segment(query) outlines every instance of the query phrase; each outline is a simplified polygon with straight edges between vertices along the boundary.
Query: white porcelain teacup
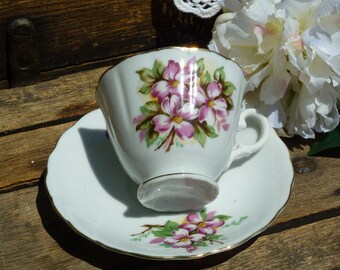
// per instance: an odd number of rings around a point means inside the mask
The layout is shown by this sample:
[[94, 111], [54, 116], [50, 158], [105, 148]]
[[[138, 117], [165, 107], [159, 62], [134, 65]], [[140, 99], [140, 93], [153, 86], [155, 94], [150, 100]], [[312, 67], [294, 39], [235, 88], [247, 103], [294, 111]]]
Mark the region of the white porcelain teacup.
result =
[[[137, 197], [144, 206], [159, 211], [169, 211], [173, 212], [199, 209], [216, 198], [219, 190], [216, 181], [222, 173], [228, 169], [232, 161], [249, 155], [261, 149], [268, 137], [269, 131], [268, 121], [254, 110], [247, 110], [241, 113], [241, 104], [246, 84], [241, 68], [234, 62], [216, 53], [203, 49], [174, 47], [161, 49], [134, 55], [106, 71], [100, 79], [96, 93], [96, 98], [106, 120], [109, 136], [118, 157], [127, 174], [139, 185]], [[248, 122], [259, 134], [257, 142], [249, 145], [239, 145], [235, 143], [235, 136], [238, 129], [245, 127]]]

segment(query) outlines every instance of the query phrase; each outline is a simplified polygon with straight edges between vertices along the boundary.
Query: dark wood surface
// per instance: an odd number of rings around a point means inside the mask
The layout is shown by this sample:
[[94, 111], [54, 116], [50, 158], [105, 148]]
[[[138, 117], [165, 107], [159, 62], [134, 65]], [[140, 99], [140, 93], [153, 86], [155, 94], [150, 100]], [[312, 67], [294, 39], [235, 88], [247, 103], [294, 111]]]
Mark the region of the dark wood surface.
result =
[[[147, 1], [141, 0], [127, 1], [85, 0], [81, 1], [73, 0], [51, 0], [47, 4], [43, 1], [21, 0], [1, 0], [0, 5], [0, 40], [5, 41], [7, 28], [14, 19], [23, 18], [31, 20], [34, 25], [36, 32], [43, 79], [49, 79], [64, 73], [97, 66], [114, 63], [117, 57], [139, 51], [172, 45], [192, 44], [206, 47], [207, 43], [211, 36], [211, 31], [215, 18], [203, 20], [197, 17], [179, 12], [175, 7], [172, 0], [151, 0]], [[6, 68], [7, 54], [5, 42], [0, 42], [0, 81], [3, 80], [0, 86], [4, 88], [6, 84], [5, 80], [8, 76]]]

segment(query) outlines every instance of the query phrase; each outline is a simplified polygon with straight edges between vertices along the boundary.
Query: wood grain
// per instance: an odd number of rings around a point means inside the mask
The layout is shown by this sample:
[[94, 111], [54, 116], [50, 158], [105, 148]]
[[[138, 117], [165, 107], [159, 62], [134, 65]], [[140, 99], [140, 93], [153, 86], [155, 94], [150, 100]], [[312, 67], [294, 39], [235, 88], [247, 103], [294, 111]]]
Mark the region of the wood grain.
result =
[[8, 136], [0, 137], [0, 163], [2, 168], [0, 172], [0, 189], [6, 189], [29, 182], [36, 181], [41, 177], [47, 166], [47, 161], [49, 156], [63, 132], [73, 125], [74, 121], [69, 123], [43, 128], [28, 132], [24, 132]]
[[[47, 160], [63, 132], [72, 126], [75, 122], [61, 124], [6, 136], [0, 137], [0, 164], [2, 164], [2, 170], [0, 170], [0, 191], [4, 192], [13, 187], [27, 183], [38, 182], [46, 169], [47, 165]], [[307, 174], [295, 174], [295, 182], [290, 201], [285, 211], [275, 222], [275, 224], [329, 210], [339, 206], [339, 175], [340, 159], [332, 158], [324, 158], [314, 157], [317, 169], [312, 172]], [[296, 150], [290, 154], [293, 156], [306, 156], [306, 150]]]
[[339, 246], [340, 236], [339, 224], [340, 216], [317, 221], [306, 225], [291, 228], [278, 233], [263, 234], [251, 240], [242, 246], [230, 251], [193, 261], [171, 262], [149, 261], [118, 254], [107, 250], [83, 238], [71, 230], [68, 226], [55, 212], [51, 206], [43, 186], [39, 186], [16, 191], [0, 195], [0, 212], [1, 216], [0, 223], [0, 269], [137, 269], [200, 269], [335, 269], [340, 266], [339, 255], [340, 250]]
[[172, 0], [137, 0], [133, 1], [127, 0], [120, 1], [92, 0], [75, 1], [55, 0], [49, 1], [48, 5], [42, 1], [24, 0], [19, 1], [3, 0], [0, 4], [0, 80], [6, 79], [6, 46], [5, 39], [7, 26], [15, 18], [23, 17], [31, 20], [35, 26], [37, 37], [42, 71], [49, 71], [59, 68], [82, 65], [86, 63], [114, 57], [120, 55], [163, 46], [173, 45], [192, 44], [206, 47], [211, 37], [211, 31], [215, 18], [203, 20], [196, 16], [182, 13], [175, 8]]
[[106, 69], [106, 67], [93, 70], [80, 72], [70, 75], [63, 76], [57, 79], [25, 87], [21, 87], [9, 89], [0, 90], [0, 133], [7, 133], [15, 130], [38, 125], [44, 123], [72, 117], [82, 115], [98, 107], [94, 98], [94, 94], [99, 78]]

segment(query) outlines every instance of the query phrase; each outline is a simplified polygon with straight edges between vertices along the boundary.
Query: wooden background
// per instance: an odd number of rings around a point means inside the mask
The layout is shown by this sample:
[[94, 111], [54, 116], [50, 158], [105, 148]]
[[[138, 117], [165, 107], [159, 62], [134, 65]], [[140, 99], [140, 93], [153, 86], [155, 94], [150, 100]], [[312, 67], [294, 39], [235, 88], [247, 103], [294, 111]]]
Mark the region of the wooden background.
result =
[[36, 31], [43, 80], [51, 79], [62, 74], [112, 64], [126, 55], [139, 51], [172, 45], [196, 45], [205, 47], [211, 37], [211, 31], [215, 19], [201, 19], [197, 16], [185, 14], [178, 11], [171, 0], [130, 0], [120, 1], [90, 0], [52, 0], [47, 2], [31, 0], [1, 0], [0, 8], [0, 88], [8, 88], [6, 63], [7, 59], [6, 44], [6, 34], [8, 26], [14, 19], [22, 17], [32, 21]]

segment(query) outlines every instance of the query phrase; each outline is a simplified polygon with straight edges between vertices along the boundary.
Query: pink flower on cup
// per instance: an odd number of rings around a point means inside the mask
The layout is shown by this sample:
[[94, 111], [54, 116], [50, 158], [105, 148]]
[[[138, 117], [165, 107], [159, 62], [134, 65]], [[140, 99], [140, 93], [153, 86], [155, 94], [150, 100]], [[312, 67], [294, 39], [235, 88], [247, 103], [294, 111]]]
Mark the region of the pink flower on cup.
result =
[[151, 89], [151, 95], [155, 98], [157, 97], [161, 101], [170, 94], [176, 95], [177, 94], [182, 94], [187, 91], [187, 85], [191, 80], [192, 70], [189, 69], [190, 63], [195, 59], [190, 59], [184, 69], [181, 69], [180, 64], [173, 60], [169, 60], [167, 65], [164, 69], [162, 76], [163, 78], [159, 81], [154, 84]]
[[218, 137], [223, 131], [227, 131], [229, 127], [228, 118], [229, 112], [233, 107], [232, 95], [235, 87], [231, 81], [227, 81], [223, 66], [215, 69], [212, 73], [205, 69], [204, 58], [197, 60], [194, 56], [182, 64], [174, 60], [169, 60], [166, 67], [160, 60], [155, 60], [152, 68], [144, 68], [136, 72], [143, 83], [138, 92], [143, 95], [145, 102], [139, 109], [141, 114], [135, 117], [132, 122], [136, 127], [141, 142], [145, 141], [147, 148], [153, 145], [155, 151], [163, 148], [168, 153], [172, 146], [180, 147], [184, 147], [184, 142], [189, 139], [193, 142], [198, 142], [203, 148], [209, 138], [213, 139]]
[[224, 120], [227, 116], [227, 104], [224, 98], [221, 97], [222, 88], [221, 84], [215, 81], [213, 81], [208, 84], [206, 93], [201, 89], [198, 90], [195, 99], [195, 103], [200, 106], [198, 118], [200, 122], [206, 121], [208, 125], [212, 126], [215, 125], [217, 116]]
[[165, 133], [174, 132], [181, 139], [193, 138], [194, 132], [194, 126], [188, 121], [196, 118], [198, 114], [198, 109], [194, 107], [194, 105], [190, 103], [181, 104], [181, 101], [179, 97], [174, 94], [171, 98], [167, 97], [161, 102], [161, 107], [164, 113], [157, 115], [153, 118], [152, 122], [155, 126], [155, 131], [161, 133]]

